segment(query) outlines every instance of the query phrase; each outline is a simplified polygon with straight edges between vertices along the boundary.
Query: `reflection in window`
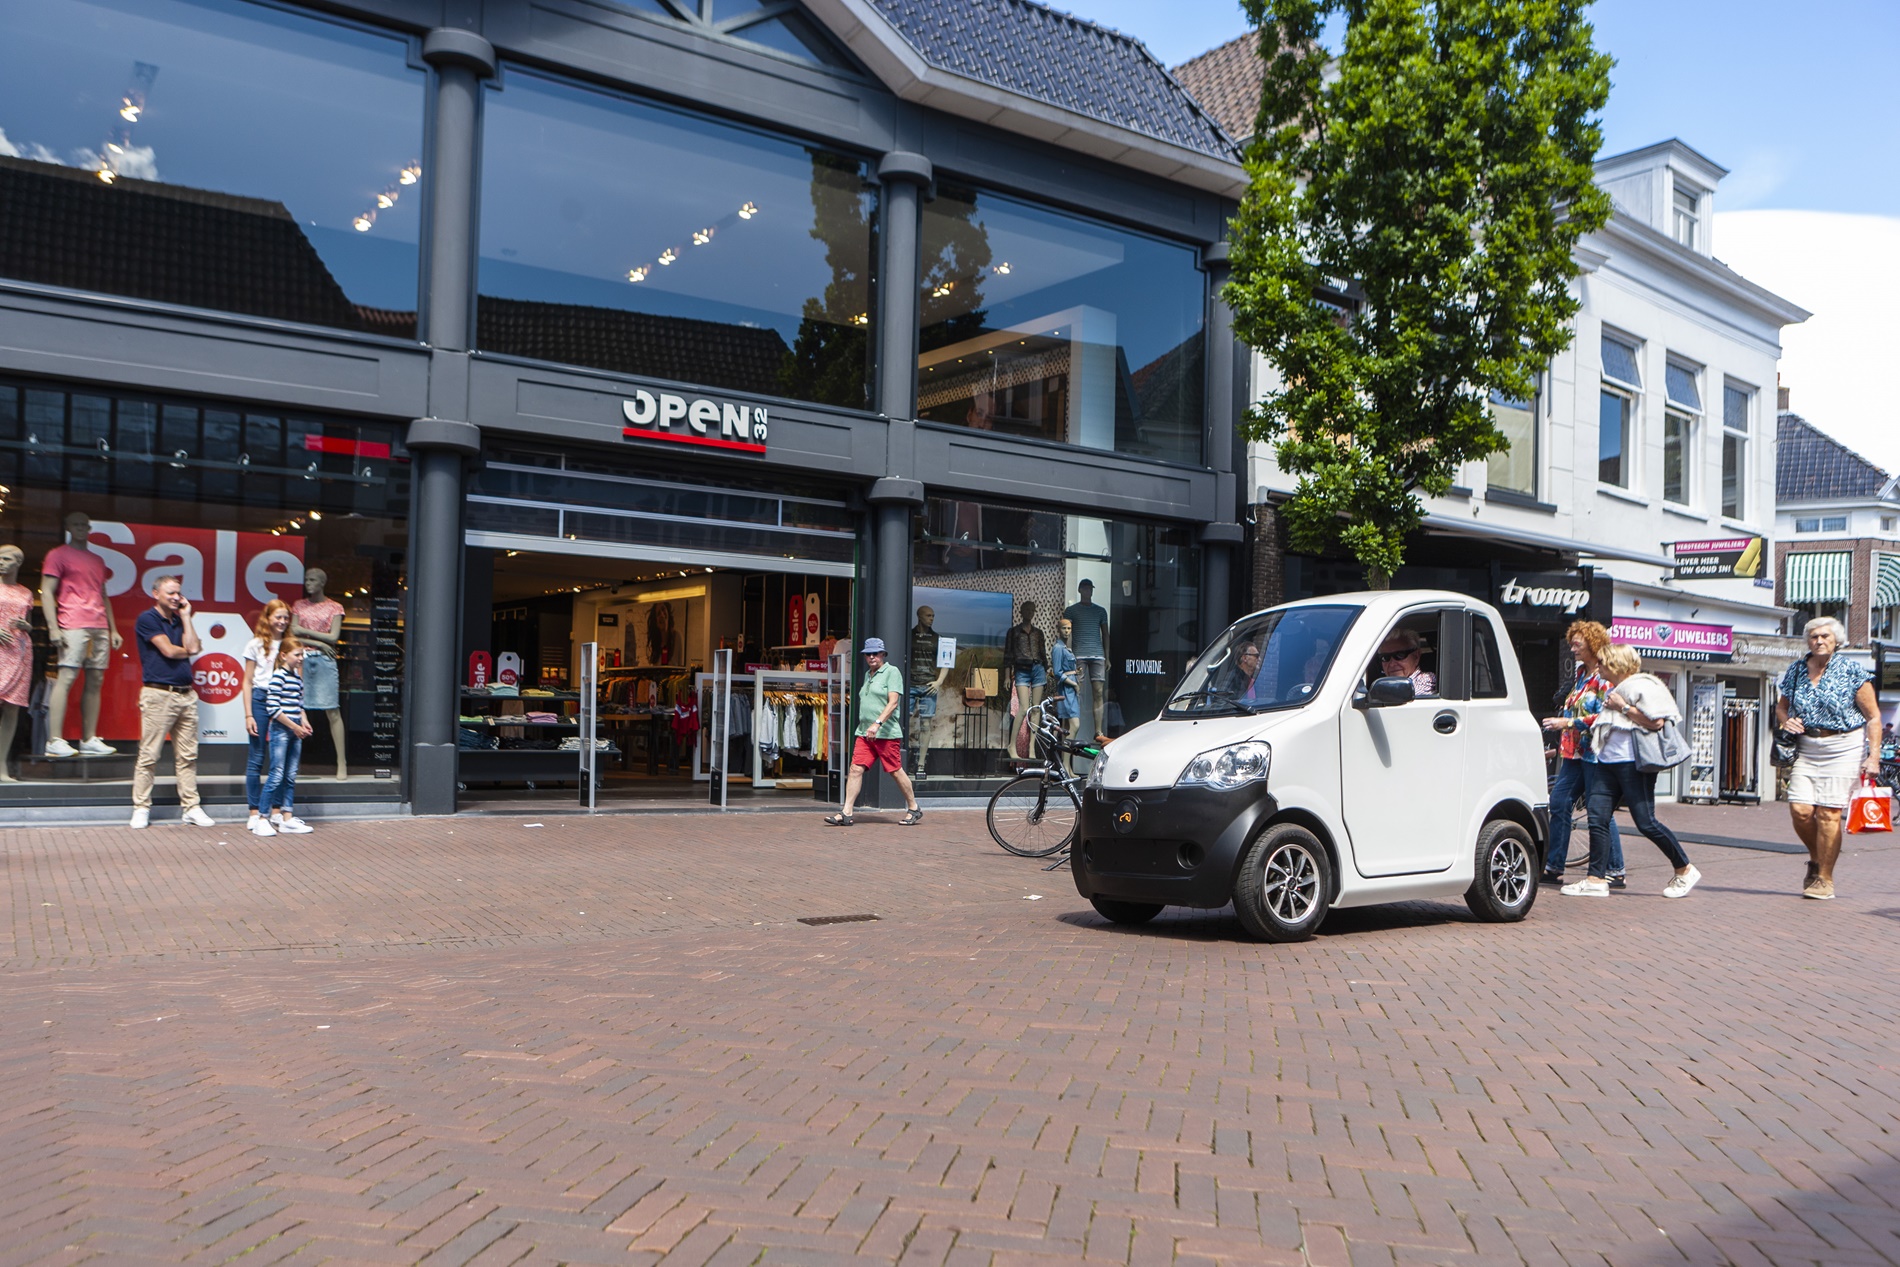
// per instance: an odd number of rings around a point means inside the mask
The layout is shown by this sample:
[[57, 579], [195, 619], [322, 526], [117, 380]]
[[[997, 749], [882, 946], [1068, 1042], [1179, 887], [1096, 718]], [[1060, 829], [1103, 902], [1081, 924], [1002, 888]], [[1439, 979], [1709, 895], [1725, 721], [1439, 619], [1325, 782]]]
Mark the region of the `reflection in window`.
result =
[[510, 68], [486, 112], [477, 343], [485, 350], [682, 382], [861, 408], [868, 402], [875, 202], [862, 161], [692, 115], [565, 85]]
[[409, 338], [415, 335], [425, 75], [409, 65], [406, 41], [235, 0], [0, 0], [0, 250], [0, 275], [40, 283]]
[[1632, 399], [1622, 393], [1605, 389], [1600, 392], [1598, 479], [1600, 483], [1627, 488], [1629, 481], [1629, 435]]
[[1201, 462], [1205, 281], [1191, 249], [966, 187], [945, 184], [923, 211], [923, 277], [918, 394], [919, 418], [1188, 463]]
[[729, 38], [768, 48], [783, 55], [808, 64], [835, 69], [853, 70], [852, 61], [827, 34], [795, 5], [781, 0], [614, 0], [620, 7], [685, 26], [705, 36]]
[[1518, 401], [1493, 392], [1489, 403], [1492, 422], [1508, 442], [1508, 447], [1486, 457], [1488, 488], [1536, 496], [1537, 429], [1535, 401]]
[[1721, 513], [1725, 516], [1739, 519], [1746, 513], [1747, 455], [1750, 415], [1754, 393], [1734, 385], [1724, 385]]

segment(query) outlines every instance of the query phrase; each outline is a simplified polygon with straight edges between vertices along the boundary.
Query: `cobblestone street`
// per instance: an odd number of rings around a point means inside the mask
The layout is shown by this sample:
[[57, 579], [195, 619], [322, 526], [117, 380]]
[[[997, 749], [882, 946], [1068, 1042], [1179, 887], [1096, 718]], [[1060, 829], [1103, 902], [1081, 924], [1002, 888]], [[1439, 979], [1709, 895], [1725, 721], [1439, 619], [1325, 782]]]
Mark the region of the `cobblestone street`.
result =
[[[9, 925], [0, 1061], [3, 1262], [720, 1263], [1594, 1263], [1900, 1263], [1900, 848], [1850, 839], [1836, 903], [1800, 900], [1801, 860], [1768, 849], [1689, 845], [1706, 878], [1688, 901], [1660, 898], [1669, 868], [1631, 833], [1631, 889], [1604, 902], [1543, 895], [1526, 924], [1481, 927], [1457, 904], [1342, 912], [1310, 944], [1249, 944], [1231, 914], [1172, 912], [1140, 932], [1105, 926], [1060, 872], [997, 851], [975, 813], [933, 812], [913, 831], [868, 816], [852, 831], [825, 830], [813, 815], [524, 816], [325, 824], [313, 836], [256, 841], [236, 826], [11, 830], [1, 838]], [[807, 927], [799, 918], [863, 914], [878, 920]]]

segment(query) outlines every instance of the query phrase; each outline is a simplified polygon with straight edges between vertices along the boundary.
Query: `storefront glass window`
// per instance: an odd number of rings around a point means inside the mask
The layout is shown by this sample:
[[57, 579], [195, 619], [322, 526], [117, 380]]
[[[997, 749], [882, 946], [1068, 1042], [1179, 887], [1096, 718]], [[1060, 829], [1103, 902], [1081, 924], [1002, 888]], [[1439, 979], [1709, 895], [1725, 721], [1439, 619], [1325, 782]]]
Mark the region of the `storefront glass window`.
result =
[[1070, 515], [970, 501], [933, 499], [926, 503], [914, 552], [913, 593], [914, 623], [907, 646], [912, 691], [907, 734], [913, 765], [932, 780], [990, 780], [1009, 774], [1013, 746], [1019, 755], [1022, 712], [1045, 699], [1058, 667], [1075, 660], [1076, 697], [1064, 705], [1074, 734], [1114, 736], [1157, 716], [1204, 641], [1198, 620], [1199, 550], [1187, 528]]
[[580, 88], [508, 67], [486, 107], [477, 341], [485, 351], [859, 409], [867, 406], [871, 341], [875, 198], [862, 160], [694, 115]]
[[[142, 677], [132, 629], [158, 576], [179, 575], [204, 649], [193, 663], [200, 719], [199, 785], [211, 805], [242, 803], [248, 747], [239, 657], [266, 602], [307, 603], [308, 626], [336, 633], [330, 663], [305, 672], [315, 734], [306, 741], [296, 799], [397, 799], [400, 791], [400, 733], [408, 467], [395, 427], [223, 404], [0, 379], [0, 540], [25, 555], [16, 592], [0, 592], [0, 598], [27, 601], [25, 637], [0, 650], [0, 709], [15, 712], [4, 758], [17, 783], [0, 783], [0, 803], [126, 803], [140, 729], [137, 703]], [[45, 556], [65, 541], [65, 524], [77, 513], [89, 519], [88, 547], [105, 565], [103, 593], [123, 642], [102, 671], [96, 733], [118, 753], [81, 759], [47, 757], [48, 672], [58, 667], [39, 602]], [[83, 674], [66, 690], [64, 738], [79, 743], [85, 718]], [[318, 675], [334, 681], [335, 701], [322, 709]], [[337, 738], [342, 737], [348, 782], [338, 782]], [[158, 773], [171, 773], [169, 751]]]
[[918, 413], [922, 419], [1191, 464], [1201, 463], [1206, 281], [1190, 248], [946, 181], [923, 210]]
[[415, 338], [425, 73], [410, 63], [408, 41], [238, 0], [0, 0], [0, 260], [0, 277], [400, 337]]

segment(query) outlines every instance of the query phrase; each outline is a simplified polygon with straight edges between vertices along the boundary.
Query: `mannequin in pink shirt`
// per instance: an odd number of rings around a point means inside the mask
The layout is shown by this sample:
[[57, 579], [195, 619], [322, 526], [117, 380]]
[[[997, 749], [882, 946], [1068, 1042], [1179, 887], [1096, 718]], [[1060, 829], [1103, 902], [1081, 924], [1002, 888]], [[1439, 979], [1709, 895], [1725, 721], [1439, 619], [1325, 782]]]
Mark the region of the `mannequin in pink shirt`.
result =
[[[90, 550], [91, 521], [85, 512], [71, 512], [65, 520], [67, 543], [50, 550], [42, 565], [41, 601], [50, 640], [57, 653], [58, 675], [47, 697], [48, 757], [107, 756], [117, 751], [97, 736], [104, 676], [112, 654], [123, 645], [105, 589], [107, 570], [103, 559]], [[63, 736], [70, 689], [83, 671], [86, 680], [82, 698], [82, 741], [76, 748]]]

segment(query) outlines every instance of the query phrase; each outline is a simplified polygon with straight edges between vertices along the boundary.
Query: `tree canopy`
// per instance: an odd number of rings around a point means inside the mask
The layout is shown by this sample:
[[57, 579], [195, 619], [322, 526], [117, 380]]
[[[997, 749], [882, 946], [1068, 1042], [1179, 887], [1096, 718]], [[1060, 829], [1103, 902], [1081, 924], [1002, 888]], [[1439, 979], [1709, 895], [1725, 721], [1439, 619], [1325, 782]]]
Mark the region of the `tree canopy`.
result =
[[[1283, 513], [1293, 547], [1311, 552], [1342, 544], [1381, 586], [1402, 561], [1405, 537], [1423, 521], [1421, 494], [1447, 493], [1461, 464], [1509, 447], [1491, 417], [1490, 398], [1532, 399], [1539, 373], [1571, 340], [1573, 247], [1608, 218], [1610, 201], [1592, 179], [1611, 59], [1595, 50], [1583, 0], [1242, 0], [1258, 32], [1265, 73], [1257, 130], [1244, 159], [1251, 182], [1232, 225], [1232, 279], [1225, 291], [1238, 335], [1275, 367], [1281, 385], [1250, 409], [1243, 426], [1249, 438], [1273, 442], [1279, 465], [1300, 480]], [[1330, 58], [1321, 46], [1322, 29], [1336, 13], [1345, 20], [1343, 53]]]

